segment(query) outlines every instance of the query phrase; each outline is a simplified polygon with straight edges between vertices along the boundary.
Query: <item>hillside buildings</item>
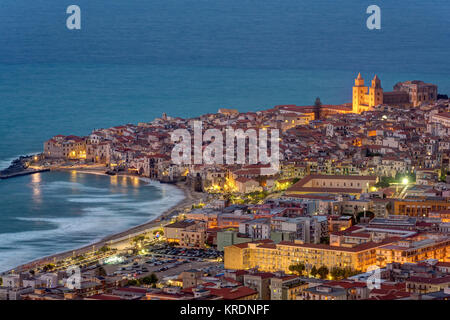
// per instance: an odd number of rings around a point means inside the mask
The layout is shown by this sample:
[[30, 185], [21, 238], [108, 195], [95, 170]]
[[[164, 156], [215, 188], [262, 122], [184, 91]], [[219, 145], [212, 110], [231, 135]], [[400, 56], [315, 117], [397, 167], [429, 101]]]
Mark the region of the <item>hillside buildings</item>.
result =
[[[100, 292], [98, 285], [88, 284], [80, 295], [89, 299], [123, 299], [126, 292], [135, 299], [195, 300], [200, 299], [263, 299], [322, 300], [449, 299], [448, 278], [450, 258], [449, 222], [450, 201], [450, 99], [438, 99], [437, 86], [419, 81], [397, 82], [392, 92], [385, 92], [377, 75], [367, 86], [359, 73], [353, 88], [352, 104], [314, 106], [280, 105], [268, 110], [241, 113], [234, 109], [224, 109], [192, 119], [173, 118], [165, 115], [151, 122], [95, 130], [87, 137], [55, 136], [44, 144], [45, 161], [65, 161], [77, 164], [103, 164], [106, 170], [127, 172], [166, 182], [185, 181], [191, 188], [210, 194], [211, 202], [194, 206], [164, 226], [164, 240], [173, 245], [173, 250], [213, 250], [224, 252], [224, 272], [215, 275], [189, 268], [154, 288], [129, 288], [116, 291]], [[176, 165], [169, 159], [173, 144], [169, 134], [178, 128], [192, 130], [192, 121], [202, 121], [204, 129], [216, 129], [223, 133], [228, 129], [279, 129], [280, 171], [273, 174], [263, 174], [265, 164], [221, 165], [194, 164]], [[40, 298], [46, 293], [20, 291], [24, 285], [52, 287], [54, 275], [36, 279], [6, 278], [7, 285], [15, 287], [10, 296]], [[375, 289], [367, 287], [367, 281], [372, 266], [380, 267], [381, 286]], [[345, 279], [337, 273], [343, 270], [347, 271]], [[291, 266], [304, 266], [300, 271]]]

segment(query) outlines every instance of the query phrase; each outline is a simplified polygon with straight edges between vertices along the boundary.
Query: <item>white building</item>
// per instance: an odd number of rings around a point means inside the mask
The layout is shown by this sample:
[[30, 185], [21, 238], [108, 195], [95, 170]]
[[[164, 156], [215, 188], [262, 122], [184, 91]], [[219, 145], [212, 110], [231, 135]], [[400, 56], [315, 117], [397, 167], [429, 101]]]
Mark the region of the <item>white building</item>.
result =
[[241, 222], [239, 225], [239, 232], [255, 240], [268, 239], [270, 238], [271, 232], [270, 220], [265, 218], [257, 219]]

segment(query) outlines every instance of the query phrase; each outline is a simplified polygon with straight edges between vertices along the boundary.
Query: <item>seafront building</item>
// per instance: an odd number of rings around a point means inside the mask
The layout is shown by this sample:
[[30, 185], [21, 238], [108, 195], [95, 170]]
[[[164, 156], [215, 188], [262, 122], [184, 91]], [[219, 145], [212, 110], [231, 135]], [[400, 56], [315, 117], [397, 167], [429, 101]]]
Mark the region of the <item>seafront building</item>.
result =
[[86, 159], [86, 139], [81, 137], [73, 136], [66, 136], [58, 135], [49, 140], [44, 143], [44, 156], [51, 159], [54, 158], [58, 159], [71, 160], [77, 160]]

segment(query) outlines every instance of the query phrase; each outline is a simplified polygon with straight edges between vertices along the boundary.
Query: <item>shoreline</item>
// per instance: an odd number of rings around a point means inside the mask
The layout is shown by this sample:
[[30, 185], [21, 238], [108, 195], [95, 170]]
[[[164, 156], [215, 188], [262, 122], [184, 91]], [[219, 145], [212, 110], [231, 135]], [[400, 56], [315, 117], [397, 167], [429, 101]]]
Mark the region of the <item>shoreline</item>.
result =
[[[177, 213], [181, 212], [190, 207], [206, 194], [200, 193], [194, 191], [182, 181], [171, 185], [184, 192], [184, 198], [166, 209], [153, 219], [143, 223], [113, 234], [108, 235], [87, 245], [73, 249], [67, 250], [47, 256], [35, 259], [31, 261], [2, 272], [0, 274], [18, 273], [26, 271], [48, 263], [54, 263], [59, 260], [63, 260], [70, 257], [76, 256], [95, 251], [105, 246], [109, 246], [113, 244], [128, 241], [133, 237], [150, 231], [166, 222], [170, 221], [171, 216]], [[93, 167], [88, 167], [78, 168], [74, 167], [70, 168], [53, 168], [48, 171], [63, 171], [67, 172], [74, 171], [82, 173], [100, 175], [109, 177], [104, 170], [105, 168], [99, 166], [97, 170]], [[117, 176], [134, 178], [138, 178], [142, 181], [149, 182], [157, 182], [159, 181], [144, 177], [127, 173], [118, 173]]]

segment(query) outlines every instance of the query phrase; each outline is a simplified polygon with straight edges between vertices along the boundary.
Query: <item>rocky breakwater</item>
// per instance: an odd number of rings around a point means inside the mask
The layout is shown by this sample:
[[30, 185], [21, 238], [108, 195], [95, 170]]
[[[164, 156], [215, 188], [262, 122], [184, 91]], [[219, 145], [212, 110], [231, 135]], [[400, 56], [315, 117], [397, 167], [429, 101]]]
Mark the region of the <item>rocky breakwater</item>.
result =
[[51, 169], [45, 168], [31, 168], [30, 166], [35, 158], [40, 158], [38, 154], [37, 156], [22, 156], [12, 162], [10, 166], [4, 170], [0, 171], [0, 179], [6, 179], [21, 176], [32, 174], [40, 172], [48, 171]]

